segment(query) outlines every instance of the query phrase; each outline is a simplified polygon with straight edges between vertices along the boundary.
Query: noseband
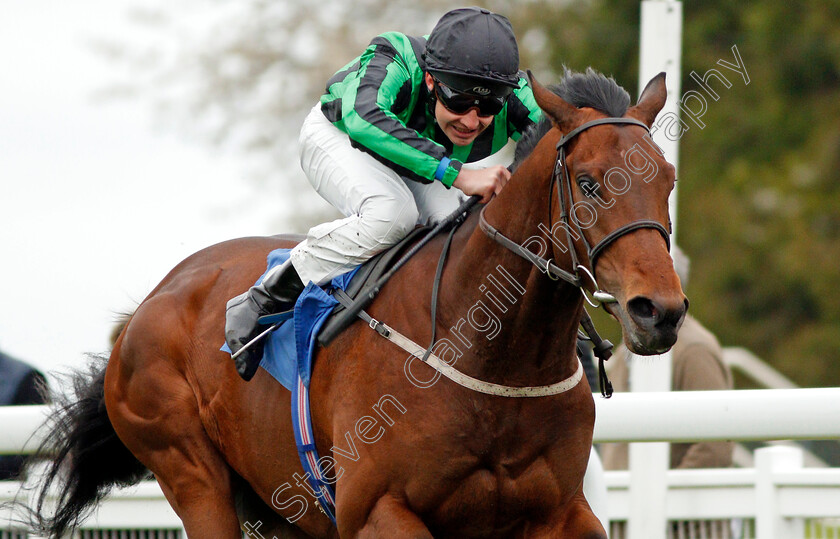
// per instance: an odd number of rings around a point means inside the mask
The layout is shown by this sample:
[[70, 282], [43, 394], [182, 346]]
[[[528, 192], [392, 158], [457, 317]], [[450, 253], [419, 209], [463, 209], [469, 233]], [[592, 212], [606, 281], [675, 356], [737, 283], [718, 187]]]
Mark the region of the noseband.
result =
[[[552, 260], [543, 258], [505, 236], [487, 222], [482, 208], [479, 222], [480, 228], [490, 237], [510, 250], [532, 262], [554, 280], [563, 280], [584, 291], [585, 286], [580, 274], [585, 275], [594, 286], [593, 299], [599, 303], [613, 303], [617, 301], [614, 296], [600, 289], [595, 279], [595, 267], [598, 257], [617, 239], [636, 230], [644, 228], [652, 228], [660, 232], [670, 250], [670, 233], [660, 222], [652, 220], [637, 220], [613, 230], [593, 246], [590, 245], [576, 219], [570, 219], [571, 200], [573, 201], [571, 180], [566, 163], [566, 147], [569, 142], [582, 132], [595, 126], [607, 124], [628, 124], [642, 127], [649, 133], [649, 127], [636, 119], [611, 117], [593, 120], [578, 127], [561, 137], [556, 145], [557, 153], [556, 163], [552, 176], [551, 185], [556, 187], [560, 203], [560, 220], [566, 233], [566, 241], [572, 264], [572, 272], [559, 268]], [[572, 223], [584, 245], [590, 262], [591, 271], [579, 261], [572, 236]], [[594, 307], [599, 306], [583, 293], [587, 302]]]

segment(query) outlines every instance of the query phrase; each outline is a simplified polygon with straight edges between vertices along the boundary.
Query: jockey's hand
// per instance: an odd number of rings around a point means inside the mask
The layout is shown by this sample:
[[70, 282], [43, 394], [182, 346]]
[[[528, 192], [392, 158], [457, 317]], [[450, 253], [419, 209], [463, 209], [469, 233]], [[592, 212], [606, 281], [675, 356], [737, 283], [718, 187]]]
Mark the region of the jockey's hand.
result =
[[453, 183], [453, 186], [459, 189], [465, 194], [469, 196], [474, 195], [478, 195], [482, 197], [481, 203], [487, 203], [495, 195], [499, 194], [509, 180], [511, 175], [506, 167], [500, 165], [496, 165], [482, 169], [472, 169], [462, 168]]

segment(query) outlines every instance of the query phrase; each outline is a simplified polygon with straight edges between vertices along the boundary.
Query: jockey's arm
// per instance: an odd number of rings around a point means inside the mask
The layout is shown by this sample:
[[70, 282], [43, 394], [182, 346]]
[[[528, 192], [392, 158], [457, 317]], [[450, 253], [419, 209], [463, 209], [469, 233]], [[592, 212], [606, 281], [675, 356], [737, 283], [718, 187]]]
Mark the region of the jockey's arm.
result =
[[510, 178], [510, 173], [508, 169], [501, 165], [495, 165], [490, 167], [481, 169], [474, 169], [462, 168], [455, 180], [453, 186], [459, 189], [467, 195], [478, 195], [482, 196], [481, 204], [489, 202], [493, 195], [499, 194]]
[[[422, 182], [438, 180], [448, 187], [454, 182], [462, 163], [456, 159], [448, 159], [446, 148], [405, 124], [415, 107], [424, 107], [425, 103], [420, 102], [423, 72], [418, 66], [409, 64], [406, 58], [412, 57], [410, 38], [398, 33], [389, 33], [375, 38], [360, 59], [358, 74], [340, 81], [340, 87], [330, 87], [330, 92], [341, 93], [341, 119], [336, 125], [347, 133], [354, 143], [394, 164], [396, 169], [405, 170]], [[321, 100], [325, 103], [326, 94]]]

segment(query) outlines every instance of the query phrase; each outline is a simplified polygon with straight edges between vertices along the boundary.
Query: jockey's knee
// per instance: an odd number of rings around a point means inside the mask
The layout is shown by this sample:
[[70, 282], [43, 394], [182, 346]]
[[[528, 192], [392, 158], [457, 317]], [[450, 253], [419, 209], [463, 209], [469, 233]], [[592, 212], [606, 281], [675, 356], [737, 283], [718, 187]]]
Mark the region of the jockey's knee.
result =
[[386, 200], [378, 200], [374, 208], [362, 214], [362, 220], [364, 227], [370, 238], [378, 244], [380, 249], [385, 249], [396, 244], [410, 233], [417, 224], [419, 217], [419, 212], [412, 196], [405, 197], [390, 197]]
[[397, 243], [408, 235], [415, 227], [419, 218], [419, 213], [415, 205], [412, 203], [406, 209], [399, 213], [393, 221], [391, 230], [386, 234], [385, 241], [389, 243]]

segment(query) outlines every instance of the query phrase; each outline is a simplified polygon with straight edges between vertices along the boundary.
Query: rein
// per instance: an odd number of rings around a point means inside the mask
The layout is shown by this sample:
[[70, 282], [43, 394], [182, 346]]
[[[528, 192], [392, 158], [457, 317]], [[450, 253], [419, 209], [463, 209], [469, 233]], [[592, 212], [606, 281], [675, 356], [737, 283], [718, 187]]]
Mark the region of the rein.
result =
[[[617, 239], [638, 229], [649, 228], [657, 230], [663, 236], [670, 251], [670, 234], [661, 223], [651, 220], [637, 220], [619, 227], [608, 234], [592, 247], [588, 242], [577, 220], [570, 219], [570, 210], [573, 199], [572, 185], [566, 161], [566, 145], [583, 131], [599, 125], [614, 124], [638, 125], [650, 133], [648, 126], [636, 119], [609, 117], [594, 120], [581, 125], [561, 137], [556, 145], [557, 155], [556, 162], [549, 187], [549, 201], [552, 193], [552, 187], [556, 186], [561, 212], [560, 219], [566, 234], [566, 241], [571, 260], [572, 272], [565, 270], [556, 265], [552, 260], [541, 257], [506, 236], [489, 224], [484, 214], [486, 207], [482, 208], [479, 218], [479, 226], [484, 233], [502, 246], [529, 261], [554, 280], [562, 280], [581, 290], [583, 297], [591, 306], [597, 307], [601, 304], [618, 302], [613, 295], [600, 289], [594, 275], [598, 257]], [[607, 378], [604, 363], [611, 356], [613, 345], [607, 340], [600, 338], [588, 313], [584, 307], [584, 313], [580, 322], [587, 339], [591, 341], [594, 348], [593, 352], [599, 360], [599, 378], [602, 395], [608, 398], [613, 394], [612, 386]], [[585, 247], [591, 267], [591, 271], [581, 264], [578, 258], [570, 227], [572, 222]], [[592, 294], [594, 301], [587, 296], [582, 276], [585, 275], [595, 288]], [[549, 205], [549, 220], [551, 221], [551, 205]]]

